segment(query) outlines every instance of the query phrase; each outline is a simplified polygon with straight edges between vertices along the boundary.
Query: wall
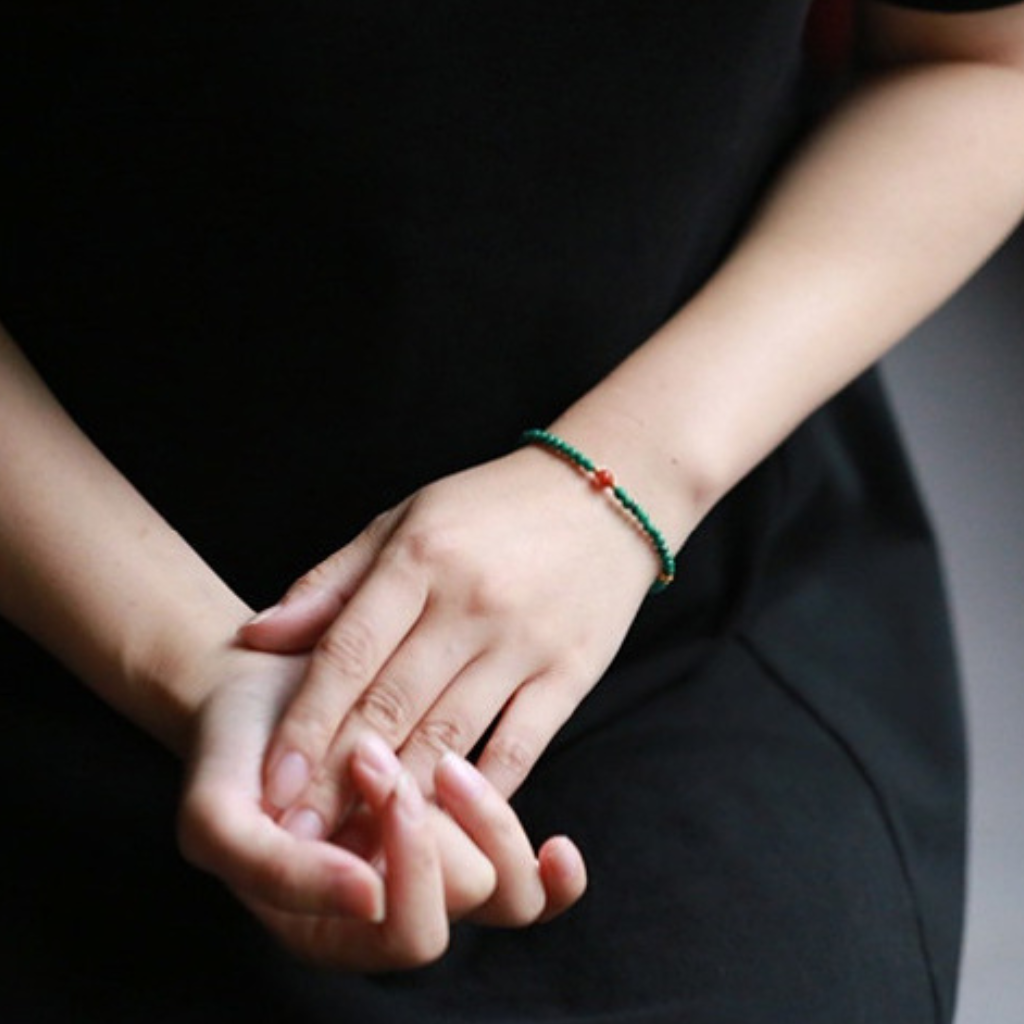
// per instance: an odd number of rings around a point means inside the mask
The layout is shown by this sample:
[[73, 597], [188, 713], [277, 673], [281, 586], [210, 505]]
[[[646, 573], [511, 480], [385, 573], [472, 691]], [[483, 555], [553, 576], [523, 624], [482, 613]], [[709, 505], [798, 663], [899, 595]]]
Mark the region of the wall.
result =
[[886, 371], [944, 548], [964, 672], [973, 760], [970, 889], [967, 938], [957, 1024], [1020, 1024], [1024, 1019], [1024, 235], [1021, 231], [961, 294], [910, 338], [886, 362]]

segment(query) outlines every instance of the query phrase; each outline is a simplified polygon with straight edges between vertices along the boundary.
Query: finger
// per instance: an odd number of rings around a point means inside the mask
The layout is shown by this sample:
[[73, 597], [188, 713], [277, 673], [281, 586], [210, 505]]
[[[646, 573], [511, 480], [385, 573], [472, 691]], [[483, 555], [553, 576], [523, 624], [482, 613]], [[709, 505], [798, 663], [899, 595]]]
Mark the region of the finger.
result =
[[437, 795], [451, 815], [489, 859], [496, 871], [497, 887], [493, 896], [472, 918], [477, 921], [506, 926], [523, 926], [535, 922], [547, 906], [547, 897], [531, 844], [514, 811], [491, 784], [465, 760], [450, 752], [443, 757], [436, 770]]
[[432, 828], [441, 861], [446, 912], [450, 921], [460, 920], [476, 912], [490, 900], [496, 890], [498, 882], [496, 869], [486, 856], [449, 815], [435, 805], [428, 805]]
[[405, 967], [422, 966], [439, 958], [447, 948], [449, 937], [448, 922], [445, 910], [440, 859], [430, 831], [426, 803], [415, 782], [409, 774], [402, 771], [386, 809], [383, 822], [387, 876], [385, 922], [379, 927], [391, 964]]
[[[497, 882], [495, 869], [486, 857], [458, 825], [436, 807], [428, 807], [430, 822], [441, 860], [445, 902], [449, 918], [462, 917], [484, 904], [494, 892]], [[380, 738], [371, 735], [363, 738], [356, 747], [352, 759], [352, 773], [360, 793], [371, 812], [383, 813], [402, 766], [393, 752]]]
[[302, 667], [295, 663], [269, 691], [261, 682], [246, 690], [237, 686], [216, 691], [200, 722], [178, 822], [181, 850], [192, 863], [214, 873], [233, 888], [259, 894], [265, 902], [288, 909], [314, 913], [350, 913], [362, 919], [377, 919], [383, 911], [383, 891], [380, 877], [366, 862], [326, 844], [305, 844], [279, 829], [262, 804], [260, 766], [277, 708], [286, 700], [292, 686], [291, 673], [298, 674]]
[[408, 773], [401, 773], [386, 801], [382, 816], [389, 878], [386, 921], [376, 926], [334, 918], [285, 914], [258, 901], [246, 899], [256, 915], [297, 954], [323, 966], [366, 972], [389, 971], [422, 966], [441, 956], [448, 943], [448, 926], [440, 893], [438, 857], [431, 840], [424, 803]]
[[255, 801], [242, 799], [238, 793], [212, 783], [201, 783], [189, 789], [179, 822], [179, 838], [183, 853], [190, 862], [217, 875], [232, 888], [279, 909], [301, 913], [347, 915], [366, 921], [380, 921], [384, 908], [383, 881], [370, 865], [349, 852], [324, 842], [305, 842], [283, 831]]
[[393, 751], [381, 738], [368, 732], [360, 738], [353, 751], [350, 770], [360, 795], [364, 798], [372, 811], [382, 814], [402, 772], [402, 765]]
[[418, 723], [405, 740], [400, 752], [403, 766], [413, 775], [428, 798], [434, 794], [434, 775], [436, 766], [447, 751], [466, 756], [497, 718], [522, 679], [528, 675], [517, 652], [498, 652], [485, 654], [465, 664], [432, 705], [422, 710]]
[[372, 566], [382, 545], [390, 534], [390, 513], [377, 519], [351, 542], [306, 573], [291, 586], [278, 603], [260, 612], [239, 628], [238, 635], [240, 641], [250, 647], [271, 652], [288, 653], [310, 650], [338, 616]]
[[587, 875], [585, 862], [579, 850], [571, 840], [563, 836], [549, 838], [542, 846], [538, 854], [540, 877], [546, 893], [546, 906], [539, 918], [539, 922], [546, 922], [566, 911], [582, 897], [587, 887]]
[[573, 713], [585, 695], [587, 690], [572, 679], [552, 673], [534, 678], [520, 687], [503, 712], [478, 761], [479, 770], [505, 798], [510, 798], [524, 781], [552, 739]]
[[382, 846], [382, 835], [380, 825], [380, 816], [372, 811], [365, 803], [358, 803], [347, 816], [342, 826], [330, 835], [330, 841], [369, 863], [379, 871], [383, 871]]
[[409, 571], [395, 567], [369, 574], [364, 584], [315, 647], [306, 675], [277, 728], [266, 759], [265, 794], [270, 804], [281, 810], [291, 807], [312, 782], [326, 784], [324, 774], [336, 767], [323, 762], [340, 723], [417, 621], [425, 606], [425, 587]]
[[[315, 811], [329, 832], [348, 810], [352, 797], [351, 775], [348, 770], [351, 757], [361, 737], [368, 735], [380, 737], [393, 749], [400, 745], [471, 656], [471, 638], [466, 632], [456, 636], [441, 616], [426, 612], [373, 680], [358, 697], [338, 726], [317, 770], [293, 806], [294, 812]], [[429, 790], [421, 784], [421, 790], [429, 797], [432, 792], [432, 780], [428, 775]], [[290, 827], [291, 812], [281, 820], [285, 827]]]

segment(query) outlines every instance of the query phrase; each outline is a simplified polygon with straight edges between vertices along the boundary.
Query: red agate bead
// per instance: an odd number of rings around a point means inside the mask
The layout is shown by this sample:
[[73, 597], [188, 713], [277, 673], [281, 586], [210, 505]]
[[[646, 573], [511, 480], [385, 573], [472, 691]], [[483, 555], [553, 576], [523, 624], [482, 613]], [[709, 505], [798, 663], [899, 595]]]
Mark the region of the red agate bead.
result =
[[606, 468], [599, 468], [593, 471], [591, 478], [591, 482], [595, 489], [602, 490], [607, 489], [611, 489], [615, 487], [615, 479], [612, 471]]

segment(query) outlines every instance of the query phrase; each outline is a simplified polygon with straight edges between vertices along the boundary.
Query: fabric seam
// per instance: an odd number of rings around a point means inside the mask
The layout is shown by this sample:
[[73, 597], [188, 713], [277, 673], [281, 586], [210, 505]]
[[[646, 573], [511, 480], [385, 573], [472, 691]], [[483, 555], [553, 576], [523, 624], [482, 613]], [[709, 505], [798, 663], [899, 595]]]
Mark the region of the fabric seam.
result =
[[907, 888], [932, 1000], [936, 1024], [947, 1024], [944, 1004], [929, 943], [905, 849], [884, 794], [856, 750], [838, 729], [791, 684], [768, 656], [762, 652], [754, 640], [738, 631], [734, 637], [739, 646], [744, 650], [790, 699], [799, 705], [827, 734], [842, 751], [868, 788], [893, 847], [902, 878]]

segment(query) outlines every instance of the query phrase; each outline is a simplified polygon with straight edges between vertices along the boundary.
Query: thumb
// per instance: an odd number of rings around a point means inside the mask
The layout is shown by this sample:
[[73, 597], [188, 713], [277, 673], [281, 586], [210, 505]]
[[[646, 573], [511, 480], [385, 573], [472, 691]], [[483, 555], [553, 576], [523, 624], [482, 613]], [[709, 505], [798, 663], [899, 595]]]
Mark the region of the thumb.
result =
[[295, 653], [311, 650], [355, 592], [371, 567], [383, 543], [391, 533], [390, 516], [386, 515], [379, 518], [350, 543], [313, 568], [296, 581], [276, 604], [259, 612], [238, 630], [238, 641], [251, 648], [276, 653]]
[[338, 615], [344, 604], [344, 599], [334, 591], [324, 589], [293, 594], [290, 590], [279, 603], [263, 610], [238, 629], [238, 639], [249, 648], [275, 653], [296, 653], [310, 650]]

